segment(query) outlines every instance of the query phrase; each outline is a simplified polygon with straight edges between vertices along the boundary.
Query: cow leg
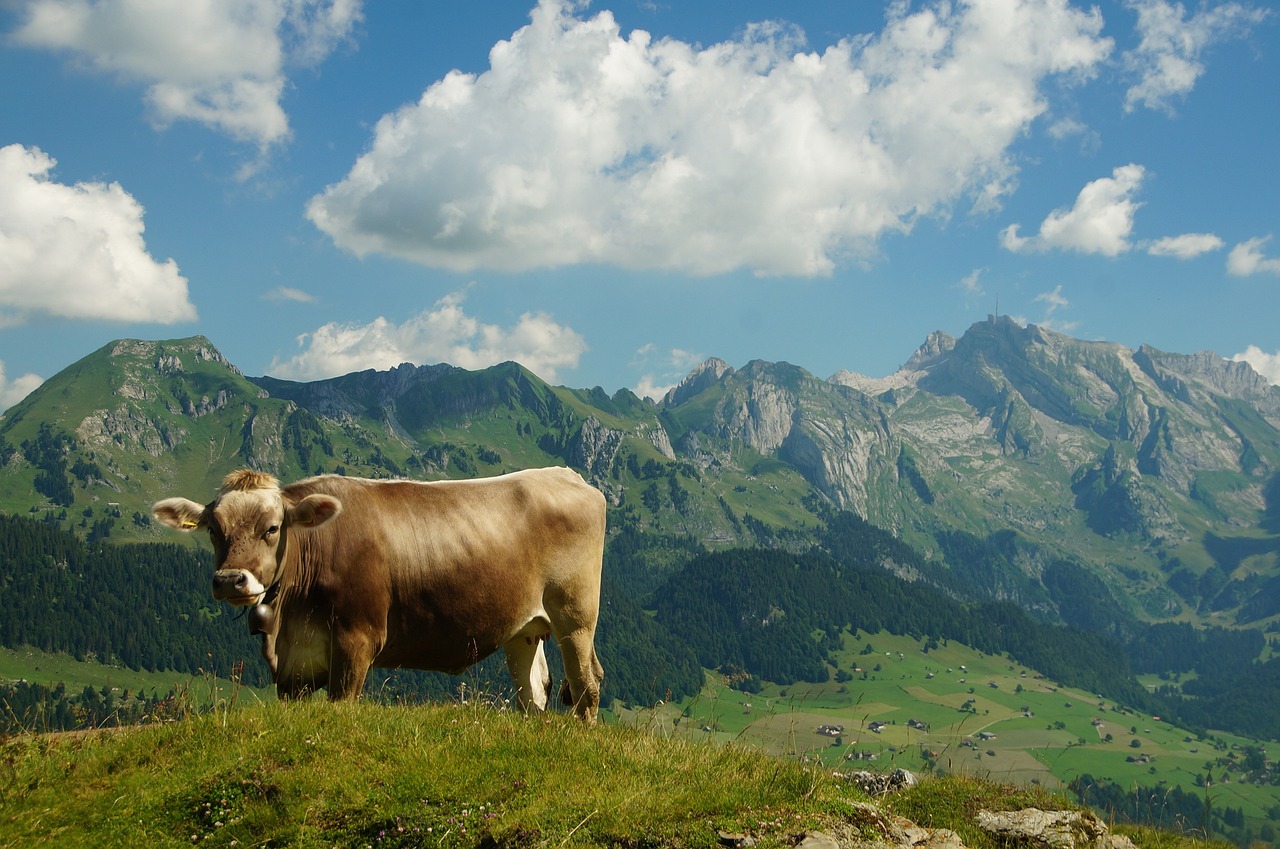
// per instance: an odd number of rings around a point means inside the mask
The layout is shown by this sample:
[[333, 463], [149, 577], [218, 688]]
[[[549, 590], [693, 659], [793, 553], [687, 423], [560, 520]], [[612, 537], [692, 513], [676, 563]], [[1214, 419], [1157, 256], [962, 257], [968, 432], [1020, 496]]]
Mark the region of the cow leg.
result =
[[604, 673], [594, 650], [594, 628], [582, 628], [557, 637], [563, 657], [570, 699], [566, 704], [572, 704], [575, 714], [589, 724], [595, 723], [600, 701], [600, 690]]
[[349, 631], [336, 629], [333, 637], [330, 660], [328, 694], [331, 701], [358, 699], [362, 691], [368, 671], [376, 654], [375, 646], [370, 638], [354, 630]]
[[545, 711], [548, 706], [551, 680], [543, 646], [543, 637], [536, 635], [517, 635], [503, 646], [509, 672], [516, 687], [518, 704], [525, 713]]

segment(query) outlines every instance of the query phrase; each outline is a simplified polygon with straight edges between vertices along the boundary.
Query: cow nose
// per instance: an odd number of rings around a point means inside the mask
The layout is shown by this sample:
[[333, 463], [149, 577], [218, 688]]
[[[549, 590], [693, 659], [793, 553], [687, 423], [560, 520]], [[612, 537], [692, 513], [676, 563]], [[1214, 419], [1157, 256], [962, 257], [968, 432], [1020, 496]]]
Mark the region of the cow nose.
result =
[[245, 595], [248, 585], [248, 574], [241, 570], [228, 570], [216, 572], [213, 578], [212, 589], [215, 598], [225, 598]]

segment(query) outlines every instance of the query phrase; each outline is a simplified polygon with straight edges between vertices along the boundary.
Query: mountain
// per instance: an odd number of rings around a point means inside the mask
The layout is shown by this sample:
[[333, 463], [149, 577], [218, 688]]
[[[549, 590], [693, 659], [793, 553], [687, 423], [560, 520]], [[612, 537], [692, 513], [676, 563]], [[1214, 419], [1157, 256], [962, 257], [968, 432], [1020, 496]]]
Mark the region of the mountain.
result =
[[1014, 601], [1052, 620], [1116, 631], [1127, 618], [1267, 628], [1280, 618], [1280, 393], [1248, 367], [1205, 352], [1188, 355], [1082, 340], [994, 316], [956, 337], [935, 332], [894, 375], [876, 379], [844, 371], [824, 380], [792, 364], [753, 361], [739, 368], [708, 359], [656, 405], [631, 393], [551, 387], [513, 362], [474, 372], [442, 364], [369, 371], [308, 383], [246, 377], [205, 338], [114, 342], [57, 374], [0, 420], [0, 510], [35, 514], [95, 537], [165, 540], [149, 522], [149, 504], [169, 494], [210, 497], [224, 474], [242, 465], [268, 470], [287, 480], [324, 470], [369, 476], [470, 477], [535, 465], [568, 464], [582, 471], [610, 498], [612, 527], [690, 537], [713, 549], [741, 545], [799, 549], [825, 542], [832, 514], [847, 510], [890, 532], [920, 556], [884, 555], [881, 567], [960, 595]]

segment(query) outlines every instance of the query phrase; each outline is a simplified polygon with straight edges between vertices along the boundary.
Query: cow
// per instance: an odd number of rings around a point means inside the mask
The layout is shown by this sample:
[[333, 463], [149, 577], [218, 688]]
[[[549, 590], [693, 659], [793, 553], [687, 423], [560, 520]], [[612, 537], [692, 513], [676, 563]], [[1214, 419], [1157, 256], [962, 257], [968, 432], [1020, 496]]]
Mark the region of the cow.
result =
[[263, 634], [263, 650], [281, 699], [291, 699], [325, 687], [331, 700], [358, 698], [370, 667], [402, 667], [458, 673], [501, 648], [516, 687], [518, 705], [527, 712], [546, 710], [552, 687], [542, 642], [553, 634], [562, 652], [566, 679], [561, 695], [587, 723], [595, 722], [604, 672], [594, 650], [605, 534], [605, 497], [575, 472], [563, 467], [523, 470], [491, 478], [427, 482], [320, 475], [283, 486], [271, 475], [247, 469], [228, 474], [214, 500], [206, 505], [178, 496], [155, 502], [152, 514], [163, 524], [181, 531], [207, 530], [215, 552], [213, 598], [250, 609], [250, 628]]

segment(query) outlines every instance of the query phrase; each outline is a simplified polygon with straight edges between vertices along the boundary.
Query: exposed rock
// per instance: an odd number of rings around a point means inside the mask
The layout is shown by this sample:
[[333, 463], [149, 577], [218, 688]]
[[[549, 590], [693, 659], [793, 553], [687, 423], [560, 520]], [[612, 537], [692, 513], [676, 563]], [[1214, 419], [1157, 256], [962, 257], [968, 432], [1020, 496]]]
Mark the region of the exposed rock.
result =
[[568, 447], [566, 454], [567, 463], [585, 470], [589, 479], [604, 479], [609, 473], [617, 457], [624, 435], [621, 431], [605, 427], [598, 419], [593, 416], [585, 420], [575, 440]]
[[791, 432], [797, 408], [796, 399], [787, 391], [771, 383], [758, 382], [751, 385], [747, 397], [740, 400], [735, 409], [727, 411], [725, 426], [727, 431], [739, 435], [745, 444], [764, 454], [769, 454], [781, 447]]
[[153, 457], [161, 456], [181, 443], [187, 434], [185, 429], [152, 419], [124, 404], [113, 410], [96, 410], [77, 425], [75, 434], [85, 445], [99, 450], [115, 444], [126, 446], [131, 450], [139, 450]]
[[1044, 811], [1034, 807], [1017, 811], [995, 812], [984, 810], [977, 813], [978, 826], [999, 840], [1034, 849], [1133, 849], [1133, 844], [1127, 837], [1111, 835], [1106, 825], [1091, 812], [1069, 811]]
[[183, 398], [183, 412], [194, 418], [198, 418], [226, 407], [230, 399], [230, 394], [224, 389], [220, 389], [212, 399], [207, 395], [203, 395], [198, 402], [194, 402], [187, 398]]
[[858, 771], [836, 775], [858, 786], [861, 790], [869, 795], [877, 796], [902, 790], [916, 784], [917, 780], [914, 774], [907, 770], [899, 768], [889, 772]]
[[910, 390], [925, 372], [900, 370], [884, 378], [874, 378], [847, 370], [841, 370], [829, 377], [828, 382], [855, 390], [866, 395], [876, 397], [889, 406], [896, 406], [902, 398], [909, 397]]
[[651, 444], [665, 457], [670, 460], [676, 459], [676, 454], [666, 430], [660, 425], [652, 426], [642, 425], [637, 428], [637, 432]]
[[[1069, 811], [1045, 811], [1029, 807], [1023, 810], [1002, 812], [980, 811], [976, 819], [978, 825], [1002, 844], [1013, 849], [1134, 849], [1134, 845], [1127, 837], [1110, 834], [1108, 827], [1091, 812]], [[854, 803], [848, 822], [827, 824], [820, 830], [810, 830], [793, 838], [798, 849], [965, 849], [965, 844], [955, 832], [948, 829], [930, 829], [891, 813], [872, 803]], [[728, 846], [749, 846], [747, 835], [728, 835], [721, 832], [721, 844]], [[878, 783], [867, 778], [887, 779], [900, 773], [911, 776], [906, 770], [896, 770], [893, 774], [855, 773], [847, 777]]]
[[943, 331], [938, 330], [929, 334], [923, 344], [919, 347], [902, 367], [902, 371], [918, 371], [927, 369], [937, 364], [940, 359], [951, 352], [956, 347], [956, 339]]
[[[814, 849], [822, 847], [837, 847], [841, 849], [966, 849], [956, 832], [947, 829], [931, 829], [920, 826], [905, 818], [888, 813], [874, 804], [854, 803], [854, 815], [847, 827], [834, 826], [823, 832], [808, 832], [800, 838], [798, 845]], [[872, 832], [876, 835], [870, 838], [867, 832]], [[811, 838], [815, 842], [807, 843]]]
[[179, 374], [185, 372], [180, 357], [171, 354], [167, 355], [162, 354], [157, 358], [155, 367], [158, 372], [163, 375]]

